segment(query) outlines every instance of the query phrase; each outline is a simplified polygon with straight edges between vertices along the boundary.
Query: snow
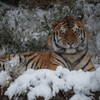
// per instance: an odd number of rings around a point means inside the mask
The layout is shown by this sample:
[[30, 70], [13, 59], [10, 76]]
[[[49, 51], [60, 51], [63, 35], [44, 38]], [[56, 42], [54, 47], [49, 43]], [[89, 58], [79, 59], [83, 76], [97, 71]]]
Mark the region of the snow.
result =
[[[33, 70], [35, 69], [29, 69], [26, 71], [13, 82], [10, 85], [5, 93], [6, 96], [7, 94], [10, 99], [14, 96], [17, 98], [22, 94], [26, 94], [27, 93], [28, 100], [32, 100], [40, 96], [45, 98], [45, 100], [47, 100], [51, 98], [56, 95], [59, 91], [60, 90], [64, 90], [66, 92], [73, 89], [73, 91], [75, 94], [76, 95], [72, 96], [70, 100], [92, 100], [93, 97], [91, 92], [100, 91], [100, 68], [93, 72], [83, 72], [82, 70], [74, 71], [69, 71], [68, 69], [64, 68], [61, 67], [63, 66], [58, 66], [56, 70], [57, 71], [54, 71], [47, 69]], [[0, 74], [0, 84], [2, 87], [4, 80], [5, 82], [4, 74], [6, 77], [6, 72], [2, 71]], [[92, 95], [90, 97], [86, 96], [88, 95]]]
[[92, 97], [88, 97], [83, 94], [79, 93], [80, 94], [76, 94], [69, 100], [92, 100]]

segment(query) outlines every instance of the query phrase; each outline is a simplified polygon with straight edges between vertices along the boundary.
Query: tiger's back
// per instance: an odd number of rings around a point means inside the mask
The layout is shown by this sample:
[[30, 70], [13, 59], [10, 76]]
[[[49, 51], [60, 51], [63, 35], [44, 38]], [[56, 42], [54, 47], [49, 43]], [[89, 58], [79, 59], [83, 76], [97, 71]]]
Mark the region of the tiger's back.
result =
[[23, 70], [24, 71], [31, 68], [36, 69], [34, 70], [41, 69], [48, 69], [55, 70], [56, 68], [59, 64], [58, 63], [54, 63], [54, 65], [51, 58], [52, 54], [52, 51], [48, 50], [49, 51], [39, 52], [33, 52], [25, 53], [11, 54], [12, 55], [9, 54], [4, 56], [0, 56], [0, 71], [5, 70], [5, 62], [9, 61], [14, 59], [14, 57], [17, 57], [18, 63], [22, 68]]

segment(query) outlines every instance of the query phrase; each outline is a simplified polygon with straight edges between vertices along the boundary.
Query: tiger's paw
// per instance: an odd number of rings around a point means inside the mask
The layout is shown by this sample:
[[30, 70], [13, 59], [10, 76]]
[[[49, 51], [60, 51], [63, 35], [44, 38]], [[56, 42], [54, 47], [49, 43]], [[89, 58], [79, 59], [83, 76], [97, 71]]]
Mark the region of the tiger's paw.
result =
[[4, 74], [5, 80], [1, 88], [1, 97], [4, 93], [4, 92], [9, 86], [12, 80], [12, 78], [7, 78], [6, 74], [5, 76]]

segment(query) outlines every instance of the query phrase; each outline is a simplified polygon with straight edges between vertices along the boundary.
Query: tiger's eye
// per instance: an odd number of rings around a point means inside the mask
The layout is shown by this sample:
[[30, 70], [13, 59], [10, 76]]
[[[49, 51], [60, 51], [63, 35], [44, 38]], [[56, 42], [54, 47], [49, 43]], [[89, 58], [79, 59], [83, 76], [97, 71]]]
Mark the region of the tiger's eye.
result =
[[59, 33], [63, 35], [65, 35], [66, 27], [65, 26], [61, 26]]
[[63, 35], [65, 35], [65, 34], [62, 29], [61, 31], [60, 29], [59, 33]]
[[75, 34], [77, 34], [79, 31], [79, 29], [76, 29], [74, 33]]
[[61, 34], [58, 36], [61, 37]]

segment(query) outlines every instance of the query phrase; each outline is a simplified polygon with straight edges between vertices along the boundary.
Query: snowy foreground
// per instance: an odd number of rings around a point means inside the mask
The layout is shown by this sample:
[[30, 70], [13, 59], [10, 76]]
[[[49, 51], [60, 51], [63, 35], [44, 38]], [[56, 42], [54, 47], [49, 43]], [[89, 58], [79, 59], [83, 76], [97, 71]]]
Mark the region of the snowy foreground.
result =
[[[98, 69], [94, 72], [83, 72], [82, 70], [76, 71], [70, 71], [67, 69], [60, 66], [57, 67], [56, 71], [47, 70], [47, 69], [36, 70], [36, 71], [32, 69], [28, 69], [28, 70], [24, 72], [24, 74], [18, 77], [15, 81], [11, 83], [9, 87], [5, 93], [5, 95], [8, 95], [10, 99], [15, 95], [16, 98], [22, 94], [28, 93], [27, 94], [28, 100], [32, 100], [40, 96], [45, 98], [45, 100], [48, 100], [54, 96], [56, 96], [56, 93], [60, 92], [58, 91], [60, 90], [64, 90], [66, 92], [72, 89], [75, 94], [69, 99], [72, 100], [92, 100], [93, 98], [92, 93], [89, 92], [92, 91], [90, 92], [100, 91], [100, 68], [96, 68]], [[0, 85], [2, 86], [5, 80], [11, 78], [7, 72], [3, 71], [0, 74]], [[89, 97], [85, 95], [87, 95], [92, 95]], [[6, 75], [6, 79], [5, 78]]]

